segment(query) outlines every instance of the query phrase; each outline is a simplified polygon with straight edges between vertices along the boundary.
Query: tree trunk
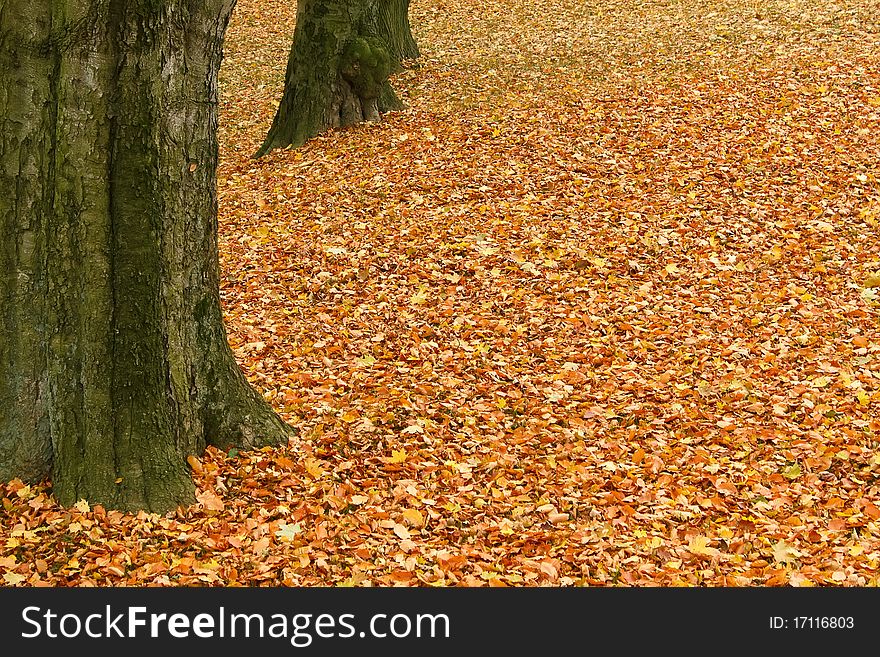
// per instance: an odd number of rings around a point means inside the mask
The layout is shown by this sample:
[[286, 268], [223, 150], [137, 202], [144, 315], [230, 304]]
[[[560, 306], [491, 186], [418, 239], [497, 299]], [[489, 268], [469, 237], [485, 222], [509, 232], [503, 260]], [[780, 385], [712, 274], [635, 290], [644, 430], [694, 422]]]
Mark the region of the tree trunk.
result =
[[381, 0], [377, 5], [377, 10], [379, 34], [387, 45], [389, 53], [394, 61], [399, 63], [408, 60], [420, 58], [420, 52], [417, 44], [412, 34], [409, 18], [409, 12], [410, 0]]
[[409, 0], [299, 0], [295, 31], [286, 72], [283, 96], [265, 141], [255, 156], [259, 157], [275, 148], [301, 145], [311, 138], [327, 130], [380, 119], [380, 113], [403, 108], [387, 79], [403, 59], [419, 55], [409, 27], [408, 14]]
[[287, 428], [245, 380], [227, 344], [219, 300], [216, 203], [217, 127], [217, 77], [224, 31], [235, 0], [0, 0], [0, 295], [0, 479], [39, 480], [51, 475], [54, 493], [63, 505], [83, 499], [117, 509], [166, 511], [192, 501], [194, 488], [185, 460], [209, 444], [247, 448], [287, 441]]

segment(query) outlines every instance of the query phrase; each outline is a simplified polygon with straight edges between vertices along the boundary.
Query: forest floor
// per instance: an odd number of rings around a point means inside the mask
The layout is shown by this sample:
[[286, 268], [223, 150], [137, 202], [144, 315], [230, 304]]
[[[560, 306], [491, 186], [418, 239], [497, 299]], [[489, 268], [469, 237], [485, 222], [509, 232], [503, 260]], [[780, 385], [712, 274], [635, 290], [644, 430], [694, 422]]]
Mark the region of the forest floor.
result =
[[13, 483], [0, 490], [9, 503], [0, 548], [0, 572], [8, 585], [374, 585], [862, 586], [880, 584], [880, 6], [879, 0], [602, 0], [414, 0], [410, 18], [423, 57], [393, 80], [408, 107], [378, 123], [339, 131], [254, 161], [280, 95], [297, 3], [286, 0], [239, 0], [229, 31], [221, 80], [221, 161], [219, 175], [222, 289], [231, 341], [245, 373], [298, 432], [287, 448], [191, 459], [201, 503], [170, 516], [59, 508], [44, 488]]

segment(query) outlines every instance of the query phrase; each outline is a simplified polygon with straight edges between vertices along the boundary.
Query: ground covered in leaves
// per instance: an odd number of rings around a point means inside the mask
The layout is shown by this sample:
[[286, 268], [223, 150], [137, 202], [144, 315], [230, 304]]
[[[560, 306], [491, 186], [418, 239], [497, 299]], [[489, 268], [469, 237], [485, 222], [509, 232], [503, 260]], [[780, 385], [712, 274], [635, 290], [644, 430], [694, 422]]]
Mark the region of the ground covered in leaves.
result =
[[240, 0], [230, 28], [222, 77], [220, 197], [223, 292], [231, 340], [244, 370], [299, 433], [287, 449], [191, 458], [201, 503], [174, 516], [128, 515], [87, 506], [60, 510], [45, 488], [14, 483], [0, 488], [0, 571], [7, 584], [36, 585], [705, 585], [878, 585], [880, 569], [880, 229], [880, 44], [878, 0], [606, 0], [415, 0], [411, 20], [424, 57], [394, 79], [409, 108], [376, 125], [345, 130], [256, 161], [250, 158], [268, 128], [280, 91], [295, 12], [290, 0]]

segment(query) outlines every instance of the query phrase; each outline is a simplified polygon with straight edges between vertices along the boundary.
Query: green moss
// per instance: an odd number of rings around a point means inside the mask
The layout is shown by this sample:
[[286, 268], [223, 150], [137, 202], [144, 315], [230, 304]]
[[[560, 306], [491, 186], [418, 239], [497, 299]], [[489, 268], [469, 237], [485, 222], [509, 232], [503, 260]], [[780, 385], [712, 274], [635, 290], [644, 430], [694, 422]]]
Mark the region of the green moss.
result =
[[350, 84], [361, 99], [374, 99], [379, 97], [383, 84], [388, 78], [393, 69], [393, 62], [383, 41], [370, 37], [356, 37], [347, 44], [342, 55], [340, 71], [344, 79]]

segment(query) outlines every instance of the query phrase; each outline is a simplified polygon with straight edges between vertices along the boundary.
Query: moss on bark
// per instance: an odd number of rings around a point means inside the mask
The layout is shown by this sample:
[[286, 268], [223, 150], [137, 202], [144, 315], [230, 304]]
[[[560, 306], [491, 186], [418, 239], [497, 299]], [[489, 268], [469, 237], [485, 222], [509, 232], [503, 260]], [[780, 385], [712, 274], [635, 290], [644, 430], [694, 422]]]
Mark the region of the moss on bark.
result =
[[402, 59], [419, 56], [409, 27], [408, 12], [409, 2], [401, 0], [300, 0], [294, 37], [285, 76], [284, 91], [271, 127], [256, 156], [261, 156], [273, 149], [301, 145], [311, 138], [328, 130], [379, 119], [381, 113], [401, 109], [403, 105], [392, 89], [388, 78], [399, 66]]
[[0, 248], [0, 479], [19, 477], [31, 481], [51, 476], [54, 493], [66, 505], [83, 498], [116, 509], [166, 511], [194, 500], [194, 488], [185, 459], [211, 445], [254, 447], [287, 441], [287, 428], [246, 381], [227, 344], [220, 310], [216, 220], [217, 82], [222, 40], [232, 3], [227, 1], [143, 0], [6, 0], [0, 19], [0, 183], [12, 193], [0, 196], [0, 230], [5, 237]]

